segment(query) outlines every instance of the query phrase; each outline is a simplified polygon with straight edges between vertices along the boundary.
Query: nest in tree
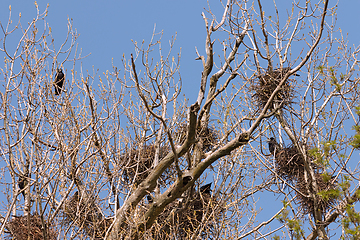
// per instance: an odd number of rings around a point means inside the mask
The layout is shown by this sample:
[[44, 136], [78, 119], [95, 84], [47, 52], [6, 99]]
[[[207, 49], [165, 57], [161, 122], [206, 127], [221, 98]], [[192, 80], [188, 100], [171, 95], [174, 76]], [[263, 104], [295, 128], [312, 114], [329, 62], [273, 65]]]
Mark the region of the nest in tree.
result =
[[[56, 239], [58, 234], [54, 229], [49, 226], [43, 226], [41, 217], [36, 214], [26, 216], [15, 216], [7, 223], [6, 227], [9, 232], [9, 236], [6, 237], [6, 239], [25, 240], [30, 239], [34, 240], [51, 239]], [[47, 222], [45, 218], [43, 222]], [[44, 233], [46, 236], [45, 238]]]
[[[200, 235], [204, 237], [209, 235], [214, 229], [214, 221], [216, 221], [222, 216], [223, 208], [219, 207], [219, 202], [211, 198], [211, 194], [207, 193], [199, 193], [195, 193], [193, 198], [185, 202], [179, 201], [169, 204], [161, 214], [157, 217], [157, 224], [153, 227], [152, 234], [154, 239], [173, 239], [177, 237], [181, 239], [187, 239], [199, 229], [198, 229], [202, 224]], [[207, 236], [206, 239], [210, 239]]]
[[336, 184], [332, 178], [325, 179], [326, 175], [319, 173], [315, 173], [316, 184], [317, 184], [318, 190], [317, 194], [313, 189], [312, 185], [309, 184], [309, 180], [305, 182], [304, 175], [299, 179], [296, 185], [296, 189], [303, 194], [297, 193], [296, 200], [301, 206], [305, 214], [308, 213], [313, 213], [314, 209], [314, 199], [310, 197], [309, 191], [313, 192], [315, 195], [319, 210], [324, 211], [328, 209], [331, 205], [335, 203], [337, 194], [337, 188]]
[[[259, 108], [263, 108], [266, 104], [274, 91], [279, 85], [283, 78], [286, 74], [292, 68], [287, 67], [282, 69], [276, 69], [270, 72], [269, 71], [263, 74], [258, 77], [258, 81], [256, 81], [251, 85], [250, 90], [254, 91], [255, 93], [253, 97], [256, 104]], [[276, 95], [271, 104], [269, 108], [271, 111], [275, 107], [279, 107], [284, 108], [292, 104], [292, 100], [294, 99], [295, 95], [293, 87], [289, 78], [284, 82], [279, 92]]]
[[[137, 148], [133, 148], [129, 150], [125, 153], [121, 159], [121, 161], [125, 164], [123, 174], [123, 178], [128, 184], [133, 182], [137, 185], [141, 183], [148, 176], [150, 172], [153, 167], [155, 157], [156, 149], [155, 145], [145, 145], [142, 149]], [[160, 178], [159, 184], [163, 185], [167, 185], [173, 179], [172, 168], [165, 170], [165, 171]], [[162, 146], [159, 152], [159, 161], [169, 153], [168, 147]]]
[[[217, 144], [219, 139], [219, 135], [217, 131], [213, 128], [212, 127], [208, 127], [204, 128], [200, 126], [198, 126], [196, 132], [196, 137], [200, 144], [202, 144], [202, 149], [204, 152], [208, 152]], [[188, 126], [186, 125], [180, 125], [178, 128], [177, 133], [178, 137], [178, 141], [180, 145], [184, 143], [187, 135]]]
[[275, 151], [275, 155], [276, 171], [279, 176], [287, 180], [292, 180], [296, 179], [301, 175], [303, 174], [304, 170], [304, 160], [302, 155], [295, 146], [288, 146], [290, 147], [280, 149]]
[[76, 226], [80, 229], [84, 231], [86, 235], [94, 239], [103, 239], [107, 230], [112, 223], [112, 219], [105, 218], [98, 207], [94, 202], [94, 198], [89, 196], [81, 199], [77, 191], [69, 200], [65, 201], [63, 210], [64, 216], [64, 222], [67, 224], [72, 224]]
[[[189, 202], [189, 204], [186, 209], [183, 214], [179, 214], [178, 219], [180, 234], [180, 236], [184, 237], [189, 237], [189, 233], [192, 234], [194, 233], [203, 221], [203, 217], [208, 218], [210, 214], [213, 210], [214, 202], [212, 204], [210, 203], [211, 195], [209, 194], [197, 194], [196, 198]], [[203, 229], [203, 232], [211, 231], [214, 226], [210, 223], [207, 223]]]

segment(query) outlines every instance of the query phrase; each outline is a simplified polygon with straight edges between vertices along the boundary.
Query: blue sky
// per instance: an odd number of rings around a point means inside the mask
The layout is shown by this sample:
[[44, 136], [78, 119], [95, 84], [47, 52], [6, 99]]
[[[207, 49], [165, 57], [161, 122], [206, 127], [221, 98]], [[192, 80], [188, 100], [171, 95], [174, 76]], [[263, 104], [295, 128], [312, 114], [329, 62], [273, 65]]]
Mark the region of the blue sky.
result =
[[[173, 52], [174, 56], [181, 49], [182, 54], [181, 69], [183, 81], [192, 83], [191, 89], [195, 90], [194, 85], [198, 86], [198, 80], [201, 75], [201, 61], [196, 61], [195, 45], [200, 51], [204, 51], [205, 28], [201, 13], [207, 5], [206, 1], [202, 0], [188, 1], [50, 1], [49, 6], [49, 13], [46, 19], [52, 29], [52, 33], [55, 40], [55, 46], [59, 46], [64, 41], [67, 31], [67, 18], [72, 18], [74, 27], [80, 35], [78, 42], [84, 55], [91, 53], [89, 57], [83, 60], [83, 69], [91, 70], [93, 65], [101, 73], [112, 69], [112, 57], [115, 65], [121, 67], [121, 59], [124, 53], [128, 60], [135, 47], [131, 40], [140, 42], [144, 39], [146, 44], [149, 40], [155, 27], [157, 32], [164, 31], [163, 40], [163, 46], [168, 46], [168, 42], [177, 32], [177, 41]], [[5, 25], [8, 18], [8, 6], [12, 5], [12, 19], [16, 22], [20, 11], [22, 15], [22, 22], [26, 23], [32, 20], [36, 13], [36, 9], [33, 1], [0, 1], [0, 21]], [[45, 9], [48, 1], [37, 1], [41, 12]], [[192, 93], [197, 95], [197, 90]]]
[[[204, 55], [204, 42], [206, 35], [204, 24], [201, 14], [207, 6], [207, 0], [189, 0], [175, 1], [171, 0], [107, 1], [88, 1], [64, 0], [62, 1], [50, 1], [49, 6], [49, 12], [46, 20], [52, 28], [52, 33], [57, 47], [64, 41], [67, 30], [67, 19], [72, 17], [74, 27], [80, 35], [78, 43], [84, 55], [91, 53], [91, 55], [82, 61], [84, 70], [91, 70], [93, 65], [101, 73], [112, 69], [112, 58], [115, 66], [121, 67], [121, 60], [124, 53], [129, 60], [130, 54], [134, 52], [134, 46], [131, 40], [140, 42], [144, 39], [146, 44], [151, 37], [155, 24], [157, 32], [164, 31], [163, 42], [165, 47], [173, 35], [177, 34], [177, 40], [173, 52], [174, 56], [181, 49], [181, 55], [180, 70], [183, 82], [183, 93], [192, 100], [196, 99], [202, 68], [201, 61], [196, 61], [195, 46]], [[358, 11], [360, 4], [360, 0], [346, 0], [339, 2], [337, 26], [342, 28], [343, 33], [349, 33], [348, 38], [349, 45], [360, 45], [360, 15]], [[29, 22], [36, 14], [36, 9], [32, 0], [21, 1], [1, 0], [0, 7], [0, 20], [3, 25], [7, 23], [9, 11], [7, 6], [12, 5], [12, 18], [15, 23], [21, 11], [23, 23]], [[222, 11], [218, 1], [210, 0], [210, 4], [220, 18]], [[40, 11], [44, 11], [48, 1], [37, 1]], [[338, 1], [330, 1], [332, 7]], [[280, 0], [278, 4], [287, 0]]]
[[[156, 24], [156, 32], [164, 31], [163, 40], [163, 46], [166, 46], [171, 37], [177, 33], [177, 40], [173, 52], [174, 56], [181, 49], [180, 71], [183, 82], [183, 89], [190, 101], [196, 98], [202, 69], [201, 61], [196, 61], [195, 47], [197, 47], [201, 54], [204, 54], [205, 27], [201, 14], [208, 6], [207, 0], [186, 0], [182, 1], [164, 0], [148, 1], [150, 0], [128, 1], [53, 1], [49, 2], [49, 13], [46, 19], [52, 29], [52, 33], [55, 39], [55, 45], [59, 46], [64, 41], [67, 30], [67, 18], [73, 19], [73, 24], [80, 36], [77, 41], [84, 55], [91, 53], [89, 57], [83, 60], [83, 69], [91, 70], [93, 65], [101, 73], [111, 69], [113, 59], [115, 65], [120, 67], [122, 55], [129, 59], [130, 53], [134, 52], [134, 46], [131, 40], [140, 42], [144, 39], [146, 44], [149, 40]], [[349, 45], [360, 44], [360, 35], [359, 31], [360, 17], [358, 10], [360, 6], [360, 0], [347, 0], [339, 2], [338, 19], [337, 26], [342, 28], [343, 33], [349, 32]], [[21, 11], [23, 23], [30, 22], [37, 12], [33, 1], [20, 1], [2, 0], [0, 4], [0, 20], [2, 24], [6, 24], [8, 19], [8, 6], [12, 5], [12, 19], [16, 22]], [[218, 13], [218, 19], [222, 13], [222, 8], [218, 0], [210, 0], [210, 5], [213, 11]], [[44, 11], [49, 1], [37, 1], [40, 11]], [[333, 6], [338, 1], [331, 1], [329, 5]], [[283, 0], [276, 2], [281, 7]], [[212, 37], [216, 39], [216, 34]]]

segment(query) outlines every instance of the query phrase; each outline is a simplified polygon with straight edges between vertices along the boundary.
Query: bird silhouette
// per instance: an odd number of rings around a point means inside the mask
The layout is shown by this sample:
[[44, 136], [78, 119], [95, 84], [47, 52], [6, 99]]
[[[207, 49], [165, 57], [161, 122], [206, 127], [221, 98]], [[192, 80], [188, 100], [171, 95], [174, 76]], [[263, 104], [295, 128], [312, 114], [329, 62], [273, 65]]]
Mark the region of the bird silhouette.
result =
[[64, 83], [65, 77], [64, 72], [63, 74], [62, 69], [59, 69], [58, 67], [57, 72], [55, 76], [55, 83], [54, 81], [55, 87], [55, 95], [57, 95], [61, 94], [62, 88]]
[[192, 177], [190, 176], [185, 176], [183, 179], [183, 186], [187, 185], [192, 179]]
[[204, 185], [200, 187], [200, 192], [203, 194], [211, 194], [211, 190], [212, 192], [211, 187], [212, 183], [211, 183]]
[[149, 204], [153, 203], [153, 197], [151, 195], [147, 195], [147, 199]]
[[268, 147], [271, 154], [274, 154], [274, 152], [279, 150], [280, 146], [279, 145], [276, 141], [275, 138], [271, 137], [268, 141]]
[[18, 180], [18, 186], [20, 190], [21, 192], [22, 190], [22, 194], [25, 199], [25, 190], [24, 190], [27, 184], [27, 180], [26, 177], [22, 176], [20, 176]]

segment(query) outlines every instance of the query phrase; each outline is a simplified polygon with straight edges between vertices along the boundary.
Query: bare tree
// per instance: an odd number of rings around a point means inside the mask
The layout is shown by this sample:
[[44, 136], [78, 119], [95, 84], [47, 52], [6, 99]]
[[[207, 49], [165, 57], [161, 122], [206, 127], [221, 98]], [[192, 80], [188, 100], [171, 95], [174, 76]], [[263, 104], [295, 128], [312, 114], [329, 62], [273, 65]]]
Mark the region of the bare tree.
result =
[[[359, 169], [352, 156], [359, 147], [350, 126], [358, 124], [358, 55], [359, 47], [351, 48], [341, 34], [335, 28], [337, 6], [325, 1], [294, 1], [278, 9], [276, 2], [227, 0], [223, 5], [223, 12], [218, 17], [210, 7], [202, 15], [206, 30], [204, 53], [196, 48], [196, 53], [203, 67], [197, 100], [189, 103], [183, 96], [180, 69], [180, 54], [172, 54], [176, 37], [170, 40], [169, 52], [164, 53], [161, 43], [162, 35], [155, 30], [149, 44], [134, 42], [134, 53], [124, 58], [122, 67], [115, 66], [103, 76], [86, 74], [79, 63], [83, 57], [77, 48], [76, 42], [78, 35], [69, 19], [67, 37], [60, 47], [55, 46], [49, 26], [45, 22], [47, 10], [41, 13], [36, 5], [38, 14], [28, 26], [22, 26], [20, 17], [15, 27], [11, 28], [11, 8], [8, 24], [2, 26], [2, 53], [6, 57], [3, 69], [1, 114], [2, 189], [7, 200], [2, 212], [1, 234], [17, 239], [33, 238], [42, 239], [66, 238], [73, 239], [247, 239], [276, 238], [327, 239], [334, 234], [328, 227], [331, 222], [342, 230], [335, 231], [344, 238], [358, 236], [358, 214], [353, 207], [359, 200]], [[263, 214], [259, 208], [269, 209], [269, 205], [263, 206], [257, 199], [273, 195], [282, 205], [278, 208]], [[17, 45], [10, 45], [8, 36], [18, 37]], [[286, 20], [281, 11], [288, 8]]]

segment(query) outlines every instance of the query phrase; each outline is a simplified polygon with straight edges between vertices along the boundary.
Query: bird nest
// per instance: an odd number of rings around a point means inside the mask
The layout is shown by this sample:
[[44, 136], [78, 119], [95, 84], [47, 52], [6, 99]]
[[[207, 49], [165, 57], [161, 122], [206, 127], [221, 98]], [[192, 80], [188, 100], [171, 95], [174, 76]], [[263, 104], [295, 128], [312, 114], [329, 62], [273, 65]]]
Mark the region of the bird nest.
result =
[[202, 193], [196, 192], [193, 196], [193, 198], [187, 201], [177, 201], [168, 205], [158, 217], [155, 225], [152, 230], [153, 239], [174, 239], [175, 236], [182, 239], [188, 239], [201, 228], [200, 236], [210, 235], [214, 230], [214, 223], [222, 216], [223, 208], [219, 207], [219, 201], [212, 199], [210, 193]]
[[297, 203], [300, 204], [305, 214], [309, 213], [313, 213], [314, 209], [314, 199], [310, 196], [309, 191], [316, 194], [315, 197], [318, 204], [317, 210], [318, 209], [322, 211], [326, 211], [331, 205], [335, 203], [337, 194], [337, 187], [336, 182], [332, 179], [326, 179], [325, 175], [320, 173], [315, 173], [316, 184], [318, 188], [318, 192], [317, 193], [312, 189], [312, 185], [307, 181], [305, 181], [304, 176], [300, 177], [296, 185], [296, 189], [300, 192], [297, 192], [296, 197]]
[[[7, 223], [6, 227], [10, 234], [4, 239], [12, 239], [21, 240], [34, 239], [38, 240], [47, 239], [56, 239], [58, 234], [55, 230], [49, 226], [45, 226], [45, 230], [44, 230], [41, 217], [37, 214], [33, 214], [28, 216], [15, 216]], [[44, 222], [47, 222], [46, 219]], [[45, 232], [46, 238], [44, 235]]]
[[[271, 72], [269, 71], [263, 74], [258, 77], [258, 81], [256, 81], [251, 85], [250, 90], [255, 92], [253, 96], [254, 101], [260, 109], [264, 107], [268, 101], [270, 97], [274, 91], [279, 85], [285, 75], [290, 69], [289, 67], [281, 69], [276, 69]], [[270, 106], [269, 109], [272, 110], [274, 109], [274, 106], [284, 108], [292, 104], [295, 94], [294, 89], [291, 83], [293, 80], [288, 78], [281, 87], [280, 91], [278, 92]]]
[[[154, 161], [155, 157], [156, 149], [155, 145], [146, 145], [140, 149], [135, 147], [127, 151], [121, 158], [122, 163], [125, 164], [123, 174], [123, 178], [128, 184], [133, 182], [138, 185], [148, 176], [153, 166]], [[163, 185], [163, 186], [168, 184], [173, 180], [172, 168], [167, 168], [160, 178], [159, 184]], [[159, 160], [160, 160], [167, 155], [169, 151], [168, 147], [162, 146], [159, 152]]]
[[[179, 230], [180, 236], [187, 238], [193, 234], [203, 222], [205, 223], [202, 229], [202, 235], [206, 234], [207, 232], [211, 232], [215, 226], [210, 221], [208, 222], [205, 220], [209, 218], [211, 213], [215, 210], [214, 206], [218, 205], [216, 201], [212, 202], [210, 200], [212, 195], [208, 194], [199, 194], [186, 206], [186, 210], [178, 216]], [[217, 215], [218, 216], [219, 212]]]
[[75, 193], [69, 200], [65, 201], [63, 210], [64, 216], [64, 224], [72, 224], [83, 230], [86, 235], [92, 238], [97, 239], [103, 239], [107, 230], [112, 223], [112, 219], [105, 218], [98, 207], [94, 202], [94, 198], [89, 196], [80, 199], [79, 193], [75, 191]]
[[[213, 128], [208, 126], [209, 127], [203, 128], [205, 127], [198, 126], [196, 132], [196, 137], [198, 141], [202, 144], [202, 149], [204, 152], [208, 152], [217, 144], [219, 139], [219, 135], [217, 131]], [[178, 141], [180, 145], [184, 143], [187, 135], [188, 127], [187, 125], [180, 125], [177, 130], [178, 140]]]
[[295, 146], [288, 146], [290, 147], [280, 149], [275, 151], [275, 153], [276, 173], [281, 177], [287, 180], [292, 180], [296, 179], [301, 175], [303, 174], [304, 170], [304, 160], [302, 155]]

